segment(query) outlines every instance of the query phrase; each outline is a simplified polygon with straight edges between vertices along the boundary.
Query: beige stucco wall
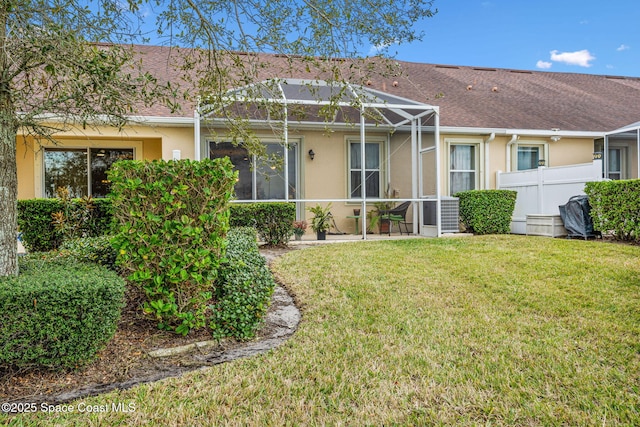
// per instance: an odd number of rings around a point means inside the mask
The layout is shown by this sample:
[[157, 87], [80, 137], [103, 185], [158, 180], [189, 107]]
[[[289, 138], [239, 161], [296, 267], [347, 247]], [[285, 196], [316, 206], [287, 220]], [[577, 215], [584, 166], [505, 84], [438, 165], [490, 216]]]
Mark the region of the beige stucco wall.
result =
[[[298, 156], [300, 197], [308, 199], [349, 199], [348, 180], [348, 141], [360, 139], [359, 128], [331, 132], [306, 130], [302, 131], [289, 130], [289, 138], [299, 144]], [[60, 134], [58, 138], [61, 147], [133, 146], [136, 150], [136, 159], [172, 159], [174, 150], [180, 150], [182, 158], [194, 158], [194, 132], [192, 126], [147, 126], [133, 125], [120, 132], [112, 128], [77, 130]], [[476, 144], [478, 148], [479, 160], [478, 188], [495, 188], [496, 171], [507, 171], [507, 145], [512, 135], [499, 135], [487, 145], [488, 135], [466, 135], [442, 134], [439, 141], [441, 161], [440, 173], [442, 194], [447, 195], [449, 190], [448, 166], [449, 162], [449, 144], [453, 142]], [[382, 145], [382, 189], [389, 189], [392, 196], [400, 199], [412, 197], [411, 139], [409, 133], [400, 131], [390, 134], [383, 130], [368, 129], [366, 135], [368, 141], [379, 141]], [[18, 194], [20, 199], [42, 197], [42, 157], [32, 139], [19, 137], [17, 142]], [[558, 166], [590, 162], [592, 157], [593, 139], [576, 139], [564, 137], [556, 142], [540, 137], [521, 137], [517, 144], [543, 144], [548, 154], [548, 166]], [[339, 229], [344, 232], [354, 233], [355, 221], [347, 217], [361, 204], [342, 201], [334, 202], [331, 209]], [[424, 167], [423, 184], [424, 194], [433, 194], [435, 190], [435, 169], [433, 153], [423, 155]], [[299, 210], [299, 217], [310, 220], [312, 216], [305, 208], [317, 202], [310, 202]], [[308, 153], [311, 148], [315, 153], [315, 159], [311, 160]], [[515, 158], [515, 147], [511, 147], [512, 163]], [[423, 146], [430, 145], [429, 138], [424, 137]], [[206, 145], [207, 135], [202, 135], [202, 143]], [[488, 172], [485, 167], [488, 153]]]
[[17, 144], [18, 191], [18, 198], [23, 199], [43, 197], [43, 163], [42, 156], [39, 151], [42, 146], [53, 146], [65, 148], [109, 147], [134, 148], [136, 159], [173, 159], [173, 150], [181, 150], [181, 158], [194, 158], [194, 134], [192, 126], [148, 126], [132, 125], [119, 132], [116, 128], [104, 127], [97, 129], [76, 129], [56, 135], [56, 144], [46, 141], [37, 144], [32, 137], [25, 138], [18, 135]]

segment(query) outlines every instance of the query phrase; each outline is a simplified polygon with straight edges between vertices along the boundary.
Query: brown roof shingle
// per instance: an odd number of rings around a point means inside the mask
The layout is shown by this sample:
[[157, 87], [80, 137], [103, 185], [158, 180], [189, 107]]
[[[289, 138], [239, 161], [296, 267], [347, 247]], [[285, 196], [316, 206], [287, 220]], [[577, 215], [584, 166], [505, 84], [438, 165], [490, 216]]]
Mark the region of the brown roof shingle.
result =
[[[506, 129], [533, 129], [546, 130], [557, 128], [566, 131], [609, 131], [640, 120], [640, 77], [619, 77], [572, 73], [546, 72], [428, 64], [398, 61], [404, 75], [396, 77], [371, 77], [370, 87], [401, 97], [440, 106], [440, 125], [452, 127], [472, 127]], [[173, 66], [180, 61], [180, 51], [165, 47], [147, 46], [138, 46], [145, 69], [154, 74], [160, 80], [180, 81], [180, 73]], [[263, 70], [264, 79], [279, 77], [310, 78], [309, 73], [304, 71], [285, 71], [284, 58], [273, 55], [264, 55], [268, 62], [274, 65], [273, 70]], [[172, 114], [166, 108], [159, 106], [141, 109], [140, 115], [191, 117], [194, 104], [185, 100], [182, 111]], [[352, 82], [360, 85], [365, 82]]]

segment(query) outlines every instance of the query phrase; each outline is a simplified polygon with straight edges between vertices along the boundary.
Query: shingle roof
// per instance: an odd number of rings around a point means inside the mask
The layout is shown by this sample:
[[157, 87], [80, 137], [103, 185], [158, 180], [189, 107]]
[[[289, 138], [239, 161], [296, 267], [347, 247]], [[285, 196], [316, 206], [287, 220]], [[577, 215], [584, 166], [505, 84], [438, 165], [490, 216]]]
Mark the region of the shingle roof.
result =
[[[352, 83], [366, 85], [390, 94], [425, 103], [440, 106], [440, 126], [510, 129], [533, 129], [548, 130], [556, 128], [566, 131], [610, 131], [640, 120], [640, 78], [567, 73], [516, 70], [428, 64], [397, 61], [403, 71], [403, 76], [379, 78], [372, 77], [370, 81], [357, 81]], [[167, 47], [138, 46], [145, 69], [161, 80], [179, 81], [180, 75], [173, 65], [179, 61], [180, 53]], [[140, 110], [140, 115], [168, 117], [172, 116], [191, 117], [194, 105], [186, 101], [181, 112], [171, 114], [166, 108], [159, 106]], [[309, 78], [308, 72], [288, 70], [284, 76], [282, 71], [264, 70], [261, 79], [278, 77]], [[263, 56], [278, 70], [285, 70], [285, 59], [274, 54]]]

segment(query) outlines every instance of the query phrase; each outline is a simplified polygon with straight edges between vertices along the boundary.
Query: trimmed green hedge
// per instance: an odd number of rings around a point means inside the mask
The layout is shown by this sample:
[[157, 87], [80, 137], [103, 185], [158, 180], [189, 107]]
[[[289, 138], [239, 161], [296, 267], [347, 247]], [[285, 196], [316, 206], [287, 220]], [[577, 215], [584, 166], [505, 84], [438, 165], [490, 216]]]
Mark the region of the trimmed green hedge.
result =
[[208, 305], [211, 299], [211, 283], [216, 279], [220, 263], [225, 254], [226, 234], [229, 228], [229, 212], [228, 203], [232, 196], [237, 174], [228, 158], [216, 159], [144, 162], [140, 161], [121, 161], [114, 164], [108, 174], [112, 183], [111, 192], [115, 219], [118, 229], [114, 242], [118, 255], [117, 262], [127, 276], [128, 281], [143, 290], [147, 298], [144, 307], [145, 313], [157, 320], [160, 328], [187, 334], [190, 330], [206, 327]]
[[[19, 200], [17, 205], [18, 211], [17, 221], [22, 235], [23, 243], [28, 251], [35, 252], [48, 251], [58, 248], [63, 241], [61, 234], [54, 229], [52, 214], [63, 210], [63, 203], [58, 199], [29, 199], [27, 200]], [[112, 207], [110, 198], [92, 199], [93, 208], [84, 229], [89, 237], [93, 237], [112, 233]], [[79, 201], [74, 199], [73, 203], [78, 207]]]
[[266, 313], [275, 285], [273, 278], [266, 264], [264, 257], [260, 255], [256, 241], [256, 231], [252, 228], [231, 228], [228, 234], [227, 260], [221, 265], [218, 279], [214, 292], [214, 305], [211, 306], [212, 316], [210, 327], [215, 338], [230, 337], [243, 340], [252, 338]]
[[[234, 227], [253, 227], [257, 230], [261, 240], [272, 246], [282, 246], [287, 244], [293, 232], [292, 226], [296, 214], [295, 203], [239, 203], [230, 205], [230, 225]], [[54, 228], [52, 221], [52, 214], [62, 210], [62, 205], [59, 199], [30, 199], [18, 201], [18, 221], [25, 246], [30, 252], [39, 252], [48, 251], [58, 248], [64, 239]], [[93, 237], [110, 234], [114, 231], [113, 222], [113, 206], [110, 198], [93, 199], [94, 209], [89, 223], [87, 227], [89, 236]]]
[[612, 181], [590, 182], [585, 185], [585, 191], [588, 196], [595, 230], [612, 235], [619, 240], [640, 242], [640, 179], [633, 180], [620, 180]]
[[270, 246], [286, 246], [290, 238], [293, 234], [293, 223], [296, 218], [296, 208], [294, 203], [285, 202], [281, 203], [238, 203], [230, 205], [231, 212], [230, 223], [231, 227], [254, 227], [257, 231], [259, 238]]
[[20, 259], [20, 274], [16, 277], [0, 277], [0, 311], [2, 318], [0, 325], [0, 367], [73, 368], [84, 364], [93, 359], [96, 354], [114, 335], [124, 302], [125, 283], [117, 274], [97, 265], [71, 262], [67, 260], [44, 260], [33, 256]]
[[517, 192], [509, 190], [472, 190], [457, 193], [453, 196], [459, 198], [460, 210], [460, 217], [467, 229], [475, 234], [508, 234], [510, 231], [510, 225], [516, 202]]

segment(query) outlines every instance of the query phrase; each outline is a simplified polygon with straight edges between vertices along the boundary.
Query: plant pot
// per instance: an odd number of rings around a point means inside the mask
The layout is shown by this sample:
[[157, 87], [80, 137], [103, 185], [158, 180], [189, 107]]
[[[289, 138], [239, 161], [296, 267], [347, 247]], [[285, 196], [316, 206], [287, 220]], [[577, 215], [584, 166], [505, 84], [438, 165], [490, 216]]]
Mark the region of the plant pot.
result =
[[390, 229], [389, 230], [390, 225], [390, 221], [387, 219], [381, 218], [379, 221], [379, 230], [380, 234], [388, 234]]
[[318, 231], [317, 234], [317, 240], [326, 240], [326, 231]]
[[302, 235], [295, 234], [295, 240], [297, 241], [301, 241], [302, 239]]
[[361, 209], [353, 209], [353, 212], [354, 216], [360, 216]]

